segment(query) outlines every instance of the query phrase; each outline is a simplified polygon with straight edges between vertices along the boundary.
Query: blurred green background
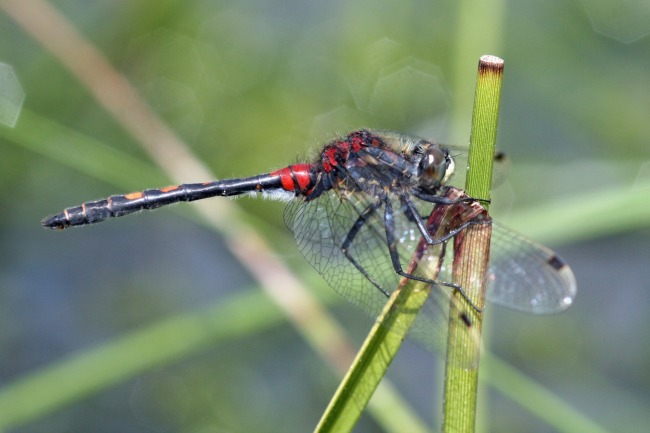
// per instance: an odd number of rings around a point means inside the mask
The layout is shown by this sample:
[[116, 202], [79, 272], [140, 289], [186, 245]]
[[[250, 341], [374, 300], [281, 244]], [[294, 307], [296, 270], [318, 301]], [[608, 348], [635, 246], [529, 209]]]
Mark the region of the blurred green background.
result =
[[[506, 59], [498, 143], [513, 162], [507, 182], [494, 193], [494, 217], [555, 249], [573, 266], [580, 290], [574, 306], [560, 316], [532, 317], [498, 308], [489, 308], [487, 346], [593, 422], [617, 433], [648, 431], [650, 399], [650, 210], [650, 128], [650, 13], [646, 2], [582, 1], [523, 2], [379, 1], [304, 2], [260, 1], [58, 1], [51, 4], [130, 81], [147, 103], [219, 178], [258, 174], [310, 157], [335, 134], [362, 127], [394, 129], [460, 145], [467, 143], [477, 59], [488, 52]], [[15, 128], [0, 126], [1, 224], [0, 279], [0, 427], [11, 432], [91, 431], [188, 432], [310, 431], [314, 427], [340, 379], [288, 323], [275, 312], [250, 276], [226, 248], [223, 237], [199, 223], [189, 205], [62, 233], [42, 230], [40, 218], [86, 200], [171, 183], [124, 127], [102, 107], [83, 84], [9, 16], [19, 2], [2, 1], [0, 15], [0, 62], [10, 65], [27, 97]], [[72, 366], [80, 353], [99, 351], [150, 326], [164, 326], [170, 318], [192, 316], [209, 324], [212, 312], [238, 302], [251, 308], [228, 319], [234, 333], [220, 339], [218, 330], [182, 357], [165, 356], [125, 378], [56, 400], [86, 378], [87, 370], [45, 381], [18, 398], [15, 390], [54, 366]], [[321, 298], [332, 304], [333, 312], [359, 342], [372, 323], [333, 294], [300, 256], [282, 220], [282, 204], [244, 198], [237, 201], [245, 217]], [[408, 342], [387, 375], [414, 411], [435, 431], [439, 423], [441, 378], [435, 357]], [[548, 432], [557, 430], [488, 386], [483, 387], [482, 431]], [[34, 7], [27, 15], [35, 27], [57, 29], [37, 2], [23, 2]], [[108, 378], [129, 355], [96, 358]], [[365, 414], [356, 431], [385, 431], [380, 422]], [[160, 344], [194, 339], [192, 333], [164, 334]], [[29, 412], [35, 401], [56, 401], [51, 409]], [[27, 415], [14, 416], [20, 405]]]

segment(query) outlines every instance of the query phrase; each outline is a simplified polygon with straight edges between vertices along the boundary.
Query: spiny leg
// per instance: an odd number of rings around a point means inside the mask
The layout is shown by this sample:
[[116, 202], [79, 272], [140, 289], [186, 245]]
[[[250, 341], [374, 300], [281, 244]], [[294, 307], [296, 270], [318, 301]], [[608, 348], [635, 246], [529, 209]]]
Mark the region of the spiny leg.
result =
[[413, 193], [415, 196], [423, 200], [434, 204], [447, 205], [451, 205], [459, 203], [470, 203], [476, 201], [489, 204], [492, 201], [488, 199], [483, 199], [470, 197], [466, 197], [458, 199], [451, 199], [447, 197], [441, 195], [431, 194], [425, 193], [414, 189]]
[[[430, 231], [427, 227], [426, 224], [413, 203], [407, 196], [402, 196], [401, 200], [406, 208], [407, 214], [415, 223], [424, 239], [429, 245], [436, 245], [442, 243], [444, 243], [471, 225], [489, 223], [488, 221], [481, 221], [477, 222], [473, 221], [467, 221], [460, 226], [450, 231], [443, 236], [435, 239], [431, 236]], [[444, 204], [441, 206], [445, 206], [448, 204]]]
[[[472, 308], [478, 312], [483, 310], [475, 305], [461, 286], [457, 284], [438, 281], [417, 276], [403, 271], [396, 245], [395, 231], [394, 212], [390, 201], [387, 197], [385, 200], [385, 215], [384, 217], [387, 243], [392, 264], [395, 271], [400, 276], [414, 280], [424, 282], [430, 284], [437, 284], [450, 287], [458, 291], [465, 300], [469, 303]], [[451, 231], [440, 239], [432, 240], [434, 242], [426, 242], [430, 245], [441, 244], [441, 242], [443, 246], [438, 260], [443, 260], [445, 255], [446, 244], [445, 242], [469, 226], [476, 223], [470, 221], [463, 224], [458, 228]], [[416, 222], [425, 240], [427, 236], [431, 239], [421, 218], [416, 209], [407, 205], [407, 209]], [[417, 223], [419, 218], [421, 225]]]

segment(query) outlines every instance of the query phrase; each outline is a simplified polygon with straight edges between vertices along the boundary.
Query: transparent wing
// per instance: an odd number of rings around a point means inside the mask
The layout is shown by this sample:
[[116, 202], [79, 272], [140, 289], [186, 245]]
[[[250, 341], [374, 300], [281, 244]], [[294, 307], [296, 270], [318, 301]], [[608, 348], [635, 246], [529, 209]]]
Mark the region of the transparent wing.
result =
[[[386, 296], [379, 290], [350, 262], [341, 249], [344, 240], [362, 212], [370, 204], [357, 201], [351, 202], [340, 198], [335, 192], [328, 192], [315, 200], [309, 201], [296, 200], [288, 205], [285, 215], [285, 221], [294, 234], [299, 249], [306, 259], [327, 282], [347, 300], [363, 310], [373, 315], [378, 313], [386, 301]], [[383, 224], [381, 220], [383, 214], [379, 208], [375, 213], [369, 215], [366, 222], [349, 247], [349, 253], [359, 261], [375, 280], [382, 281], [382, 287], [396, 287], [400, 278], [388, 266], [390, 262], [382, 232]]]
[[[339, 191], [331, 191], [312, 201], [296, 200], [288, 205], [285, 215], [285, 221], [294, 234], [299, 249], [308, 261], [339, 294], [374, 318], [378, 316], [387, 301], [387, 294], [392, 293], [399, 284], [401, 277], [395, 272], [388, 249], [384, 217], [385, 207], [368, 194], [349, 194]], [[413, 325], [409, 336], [434, 352], [444, 353], [449, 316], [452, 288], [435, 284], [432, 288], [428, 299]], [[393, 198], [391, 202], [394, 214], [397, 250], [402, 268], [407, 269], [421, 236], [415, 224], [404, 212], [398, 199]], [[421, 259], [421, 264], [433, 260], [450, 260], [451, 251], [445, 251], [444, 243], [426, 249]], [[342, 247], [352, 230], [358, 230], [348, 246], [348, 253], [356, 265], [343, 252]], [[416, 271], [414, 274], [428, 278], [433, 277]], [[358, 223], [361, 215], [364, 222]], [[427, 211], [431, 212], [432, 204]]]
[[[456, 171], [449, 184], [457, 187], [463, 189], [465, 184], [467, 163], [468, 159], [468, 148], [454, 145], [455, 146], [448, 146], [451, 154], [454, 159], [456, 167]], [[492, 178], [492, 188], [496, 188], [504, 184], [510, 174], [511, 168], [511, 162], [508, 156], [503, 152], [497, 150], [494, 157], [494, 162]]]
[[487, 298], [491, 302], [525, 312], [540, 314], [556, 313], [564, 310], [571, 305], [576, 294], [576, 282], [573, 273], [568, 265], [550, 249], [494, 222], [491, 243]]

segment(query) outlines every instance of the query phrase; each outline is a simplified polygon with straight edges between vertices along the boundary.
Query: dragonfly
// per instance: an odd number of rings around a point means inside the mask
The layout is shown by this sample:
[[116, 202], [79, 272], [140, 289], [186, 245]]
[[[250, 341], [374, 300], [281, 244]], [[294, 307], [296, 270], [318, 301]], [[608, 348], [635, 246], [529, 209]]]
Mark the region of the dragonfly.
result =
[[[429, 140], [396, 132], [363, 129], [329, 141], [314, 161], [295, 164], [264, 174], [248, 177], [178, 185], [117, 195], [71, 207], [42, 221], [44, 228], [60, 229], [91, 224], [183, 201], [193, 201], [212, 197], [260, 194], [269, 198], [288, 202], [283, 217], [294, 236], [299, 250], [316, 271], [343, 297], [373, 317], [377, 317], [387, 300], [404, 278], [431, 285], [431, 292], [414, 325], [416, 339], [435, 352], [442, 352], [449, 324], [450, 306], [457, 292], [479, 311], [466, 296], [463, 288], [453, 283], [452, 248], [445, 247], [472, 224], [491, 224], [490, 258], [487, 279], [487, 301], [532, 314], [558, 313], [569, 307], [576, 296], [576, 281], [572, 271], [565, 261], [551, 250], [493, 221], [477, 201], [449, 183], [456, 169], [456, 157], [452, 149]], [[439, 265], [435, 276], [424, 266], [412, 266], [415, 256], [420, 264], [435, 260]], [[470, 332], [473, 324], [464, 315], [461, 324]], [[448, 211], [457, 216], [444, 223], [441, 215]]]

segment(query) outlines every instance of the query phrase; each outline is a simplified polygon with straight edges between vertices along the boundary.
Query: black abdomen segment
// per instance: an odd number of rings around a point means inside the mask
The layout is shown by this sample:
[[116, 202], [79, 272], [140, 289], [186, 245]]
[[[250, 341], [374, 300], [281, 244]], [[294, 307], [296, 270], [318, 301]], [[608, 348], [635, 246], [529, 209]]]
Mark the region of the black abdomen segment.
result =
[[156, 208], [183, 201], [190, 201], [217, 196], [231, 196], [251, 192], [258, 192], [270, 189], [282, 189], [281, 177], [274, 174], [267, 174], [241, 179], [233, 179], [204, 183], [186, 184], [158, 189], [154, 189], [122, 195], [111, 196], [106, 199], [88, 202], [76, 207], [67, 208], [61, 213], [47, 218], [42, 221], [42, 226], [53, 229], [64, 229], [68, 227], [98, 223], [112, 217], [119, 217], [143, 210]]

